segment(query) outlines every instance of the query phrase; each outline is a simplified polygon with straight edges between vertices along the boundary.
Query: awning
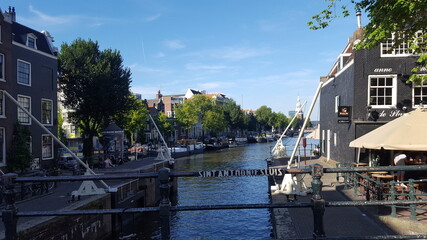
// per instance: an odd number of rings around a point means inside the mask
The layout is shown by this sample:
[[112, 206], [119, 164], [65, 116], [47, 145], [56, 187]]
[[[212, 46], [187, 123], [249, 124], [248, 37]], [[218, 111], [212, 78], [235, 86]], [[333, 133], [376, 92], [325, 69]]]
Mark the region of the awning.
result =
[[383, 148], [387, 150], [396, 150], [419, 151], [427, 151], [427, 109], [417, 109], [415, 110], [395, 119], [360, 137], [349, 143], [349, 147], [372, 149], [379, 149]]

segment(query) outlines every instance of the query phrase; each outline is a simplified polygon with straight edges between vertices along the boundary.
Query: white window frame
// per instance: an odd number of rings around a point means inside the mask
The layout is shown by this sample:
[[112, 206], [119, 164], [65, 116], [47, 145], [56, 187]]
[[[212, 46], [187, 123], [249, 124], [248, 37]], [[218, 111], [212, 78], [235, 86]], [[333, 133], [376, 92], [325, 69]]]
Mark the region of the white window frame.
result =
[[[396, 38], [396, 34], [394, 32], [391, 37], [387, 39], [385, 43], [381, 43], [380, 46], [380, 51], [381, 57], [398, 57], [409, 56], [414, 55], [414, 51], [409, 49], [409, 44], [406, 42], [402, 42], [396, 49], [392, 49], [390, 53], [384, 53], [386, 46], [388, 47], [386, 48], [391, 48], [394, 43], [394, 39]], [[419, 37], [422, 33], [422, 31], [417, 31], [415, 34], [415, 41], [418, 41]], [[424, 41], [424, 39], [421, 40]]]
[[[31, 120], [32, 120], [28, 114], [27, 114], [22, 110], [18, 107], [17, 108], [17, 118], [19, 123], [23, 125], [31, 125]], [[18, 95], [17, 100], [17, 101], [21, 103], [20, 100], [20, 98], [25, 98], [29, 99], [29, 109], [27, 109], [31, 114], [31, 97], [29, 96], [22, 95]], [[27, 115], [28, 119], [28, 122], [21, 122], [20, 119], [20, 114], [24, 114]]]
[[[31, 63], [18, 59], [17, 62], [17, 83], [23, 85], [27, 86], [31, 86]], [[20, 63], [27, 64], [28, 64], [29, 68], [28, 79], [28, 83], [26, 83], [20, 82], [20, 78], [19, 77], [20, 73], [19, 68], [20, 70]]]
[[0, 118], [4, 118], [6, 117], [5, 110], [5, 96], [3, 91], [0, 91]]
[[[43, 125], [52, 126], [53, 124], [53, 101], [49, 99], [46, 99], [42, 98], [41, 101], [41, 122]], [[44, 106], [43, 102], [50, 102], [50, 108], [51, 106], [49, 117], [49, 121], [47, 124], [44, 120], [44, 111], [43, 106]]]
[[[48, 160], [53, 159], [54, 155], [53, 150], [54, 152], [53, 145], [53, 139], [50, 135], [46, 134], [42, 134], [41, 136], [41, 140], [42, 156], [42, 160]], [[50, 139], [50, 154], [51, 152], [50, 156], [45, 156], [46, 153], [44, 149], [44, 137], [49, 137]]]
[[[423, 103], [423, 108], [427, 107], [427, 85], [427, 81], [424, 81], [420, 84], [422, 85], [413, 83], [412, 86], [412, 104], [413, 108], [419, 108], [421, 107], [420, 104], [415, 102], [415, 88], [421, 88], [421, 95], [418, 97], [422, 98], [420, 99], [426, 102]], [[426, 88], [426, 89], [425, 93], [423, 93], [423, 88]]]
[[0, 72], [1, 70], [0, 77], [0, 81], [6, 81], [5, 76], [5, 58], [4, 54], [1, 54], [0, 52]]
[[[37, 38], [34, 34], [30, 33], [31, 34], [27, 34], [26, 42], [26, 46], [30, 48], [37, 49]], [[34, 42], [34, 46], [30, 46], [30, 40], [33, 40]]]
[[6, 166], [6, 132], [4, 127], [0, 127], [0, 146], [1, 150], [0, 155], [0, 166]]
[[338, 113], [338, 109], [340, 105], [340, 96], [338, 95], [336, 96], [335, 97], [335, 113]]
[[[369, 75], [368, 78], [368, 92], [367, 97], [368, 95], [367, 101], [367, 105], [370, 105], [373, 109], [377, 108], [393, 108], [396, 106], [397, 98], [397, 75]], [[387, 105], [371, 105], [370, 100], [371, 95], [370, 97], [371, 88], [381, 88], [379, 87], [371, 87], [371, 78], [392, 78], [392, 84], [393, 84], [391, 88], [392, 88], [392, 100], [391, 104]]]

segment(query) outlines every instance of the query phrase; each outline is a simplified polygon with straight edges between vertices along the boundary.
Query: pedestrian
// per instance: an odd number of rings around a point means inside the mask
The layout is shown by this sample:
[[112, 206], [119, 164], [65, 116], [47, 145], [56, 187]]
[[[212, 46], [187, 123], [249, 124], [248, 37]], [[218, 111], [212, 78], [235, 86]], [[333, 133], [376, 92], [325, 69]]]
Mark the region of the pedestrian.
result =
[[107, 168], [114, 167], [113, 163], [111, 162], [110, 158], [107, 157], [104, 161], [104, 167]]
[[[407, 155], [405, 154], [401, 151], [400, 151], [395, 155], [394, 160], [394, 165], [397, 166], [405, 166], [406, 164], [407, 159]], [[397, 181], [404, 181], [404, 179], [405, 171], [397, 171]]]

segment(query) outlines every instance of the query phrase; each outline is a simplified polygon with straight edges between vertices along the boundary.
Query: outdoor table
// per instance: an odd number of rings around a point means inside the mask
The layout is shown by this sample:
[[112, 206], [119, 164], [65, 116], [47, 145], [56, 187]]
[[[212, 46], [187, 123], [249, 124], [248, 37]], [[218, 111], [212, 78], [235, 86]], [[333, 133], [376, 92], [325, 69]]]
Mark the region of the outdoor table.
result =
[[353, 165], [357, 167], [362, 166], [368, 166], [368, 163], [358, 162], [360, 163], [353, 163]]
[[394, 179], [394, 175], [386, 174], [372, 174], [372, 177], [377, 179], [378, 181], [382, 182], [386, 182], [390, 181]]
[[380, 174], [385, 175], [389, 173], [388, 171], [374, 171], [372, 172], [368, 172], [371, 174]]

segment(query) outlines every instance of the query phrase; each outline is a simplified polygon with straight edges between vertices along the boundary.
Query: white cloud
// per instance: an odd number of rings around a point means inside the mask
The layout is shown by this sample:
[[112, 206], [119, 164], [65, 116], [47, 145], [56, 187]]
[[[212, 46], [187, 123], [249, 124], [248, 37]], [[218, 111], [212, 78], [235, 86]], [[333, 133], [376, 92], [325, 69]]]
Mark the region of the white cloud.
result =
[[219, 89], [223, 89], [233, 87], [235, 86], [235, 83], [231, 82], [206, 82], [208, 83], [203, 83], [197, 84], [198, 88], [201, 89], [208, 90]]
[[169, 41], [164, 41], [164, 45], [170, 49], [176, 50], [178, 49], [182, 49], [186, 47], [183, 43], [180, 42], [182, 41], [176, 40], [167, 40]]
[[[31, 5], [29, 7], [29, 11], [35, 14], [37, 19], [37, 21], [40, 25], [40, 22], [43, 22], [43, 24], [48, 25], [59, 25], [68, 23], [73, 22], [73, 20], [78, 16], [66, 16], [56, 17], [50, 16], [42, 12], [37, 10]], [[29, 20], [27, 21], [31, 21], [33, 20]]]
[[191, 64], [186, 64], [186, 69], [191, 70], [209, 70], [214, 71], [226, 69], [232, 68], [231, 67], [220, 65], [209, 65]]
[[91, 27], [98, 27], [104, 25], [108, 23], [120, 21], [121, 20], [114, 19], [102, 18], [89, 16], [79, 15], [72, 15], [52, 16], [45, 13], [41, 11], [30, 5], [29, 8], [29, 12], [35, 15], [28, 17], [22, 17], [20, 16], [19, 20], [22, 24], [39, 28], [51, 27], [61, 27], [61, 29], [65, 29], [64, 27], [67, 25], [85, 25]]
[[152, 68], [140, 65], [141, 64], [134, 63], [136, 64], [132, 64], [128, 67], [133, 71], [131, 72], [137, 72], [154, 73], [160, 73], [165, 72], [164, 70], [160, 69]]
[[157, 15], [150, 16], [146, 18], [145, 19], [146, 22], [151, 22], [156, 20], [161, 17], [161, 14], [155, 14]]
[[187, 55], [191, 56], [204, 57], [204, 58], [208, 57], [228, 60], [233, 61], [237, 61], [246, 59], [250, 58], [254, 58], [267, 55], [271, 53], [271, 51], [267, 49], [256, 48], [240, 47], [225, 47], [218, 49], [214, 49], [196, 52], [194, 52]]
[[137, 86], [133, 86], [132, 85], [131, 90], [133, 93], [137, 93], [142, 94], [142, 98], [145, 99], [150, 99], [154, 98], [155, 95], [159, 89], [154, 87]]
[[163, 52], [159, 52], [154, 56], [157, 58], [161, 58], [165, 57], [165, 54]]

